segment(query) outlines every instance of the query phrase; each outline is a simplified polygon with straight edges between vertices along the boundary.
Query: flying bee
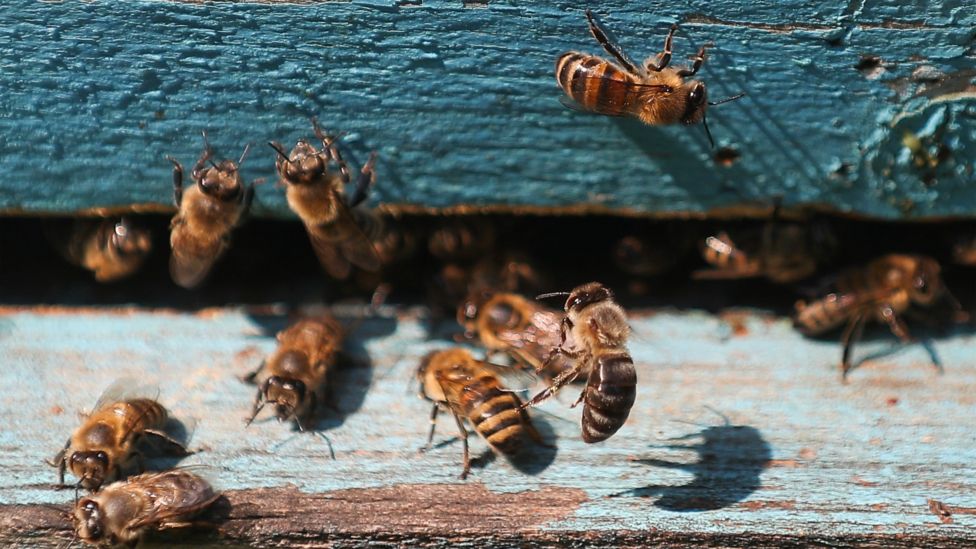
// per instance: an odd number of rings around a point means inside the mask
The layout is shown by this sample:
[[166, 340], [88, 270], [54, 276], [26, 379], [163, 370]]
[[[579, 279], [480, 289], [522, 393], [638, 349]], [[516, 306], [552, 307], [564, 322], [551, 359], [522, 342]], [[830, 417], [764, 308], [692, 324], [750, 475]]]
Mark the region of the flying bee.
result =
[[546, 363], [549, 351], [560, 344], [559, 328], [562, 318], [562, 313], [511, 292], [494, 292], [486, 290], [473, 292], [457, 310], [457, 320], [464, 329], [466, 338], [477, 338], [487, 351], [486, 361], [495, 353], [506, 353], [519, 362], [551, 380], [572, 366], [571, 362], [561, 355]]
[[[268, 143], [277, 152], [276, 166], [281, 182], [286, 188], [286, 198], [289, 206], [304, 223], [314, 250], [322, 266], [331, 277], [342, 280], [349, 277], [352, 265], [371, 272], [379, 271], [381, 262], [368, 234], [362, 229], [367, 211], [355, 208], [368, 197], [369, 188], [375, 179], [374, 168], [376, 153], [374, 152], [363, 166], [353, 196], [347, 199], [342, 187], [350, 181], [349, 168], [339, 152], [338, 141], [342, 135], [326, 135], [314, 117], [312, 121], [315, 136], [322, 142], [322, 148], [318, 149], [305, 139], [300, 139], [289, 155], [277, 141]], [[332, 162], [336, 162], [338, 173], [329, 169]]]
[[470, 470], [470, 458], [465, 421], [485, 440], [493, 451], [509, 456], [517, 454], [526, 435], [540, 445], [546, 445], [541, 436], [532, 424], [517, 395], [503, 386], [499, 367], [475, 359], [469, 351], [461, 348], [451, 349], [431, 352], [423, 358], [416, 374], [421, 384], [421, 397], [434, 402], [430, 418], [431, 425], [425, 450], [431, 447], [439, 411], [444, 409], [452, 414], [458, 427], [463, 444], [463, 468], [460, 478], [466, 478]]
[[195, 184], [187, 189], [183, 188], [183, 166], [172, 157], [167, 157], [174, 165], [173, 174], [174, 198], [178, 211], [171, 221], [171, 243], [170, 272], [175, 283], [185, 288], [193, 288], [200, 284], [229, 246], [231, 232], [239, 223], [250, 207], [254, 190], [254, 183], [246, 187], [238, 169], [249, 151], [248, 145], [237, 162], [227, 159], [218, 163], [212, 162], [213, 152], [204, 132], [204, 150], [192, 170], [190, 175]]
[[247, 421], [248, 426], [267, 403], [273, 405], [275, 414], [279, 421], [293, 419], [301, 431], [311, 427], [318, 404], [329, 402], [328, 384], [330, 371], [337, 361], [346, 332], [336, 319], [326, 314], [319, 317], [299, 320], [277, 334], [278, 348], [260, 368], [244, 379], [249, 382], [257, 384], [258, 388], [251, 415]]
[[565, 52], [556, 61], [556, 80], [563, 91], [583, 110], [611, 116], [632, 116], [649, 125], [685, 124], [690, 125], [702, 122], [710, 142], [714, 146], [705, 115], [707, 106], [714, 106], [741, 98], [741, 94], [716, 102], [707, 101], [706, 85], [701, 81], [684, 79], [696, 74], [706, 59], [706, 47], [702, 46], [693, 60], [691, 68], [670, 68], [672, 41], [678, 25], [672, 26], [665, 40], [663, 52], [646, 60], [640, 67], [626, 55], [618, 44], [612, 42], [591, 11], [586, 10], [590, 33], [619, 64], [595, 55], [577, 52]]
[[163, 472], [137, 475], [108, 485], [95, 494], [78, 499], [74, 506], [72, 517], [75, 534], [83, 541], [98, 545], [127, 544], [134, 547], [143, 536], [150, 531], [197, 526], [193, 519], [213, 504], [220, 496], [205, 480], [185, 470], [171, 470]]
[[165, 432], [169, 418], [167, 411], [155, 398], [125, 398], [126, 387], [131, 385], [131, 380], [121, 380], [114, 384], [102, 395], [85, 421], [71, 436], [51, 464], [58, 468], [59, 482], [63, 487], [65, 471], [70, 470], [79, 480], [77, 485], [89, 490], [95, 490], [104, 483], [123, 478], [134, 462], [141, 472], [144, 468], [143, 453], [147, 442], [153, 444], [153, 449], [169, 455], [184, 456], [190, 453], [185, 446]]
[[794, 326], [804, 335], [818, 335], [844, 325], [842, 340], [844, 346], [841, 364], [842, 376], [845, 380], [851, 366], [850, 356], [854, 345], [861, 336], [866, 322], [872, 320], [886, 324], [894, 335], [904, 342], [912, 341], [907, 326], [899, 315], [910, 313], [912, 305], [929, 306], [946, 297], [958, 309], [958, 304], [945, 286], [940, 276], [941, 268], [935, 260], [924, 256], [896, 254], [890, 254], [875, 259], [863, 267], [851, 269], [840, 274], [836, 282], [836, 291], [810, 303], [797, 302]]
[[49, 234], [57, 247], [67, 260], [92, 272], [98, 282], [113, 282], [132, 275], [141, 267], [152, 247], [150, 232], [133, 225], [126, 217], [119, 219], [87, 220], [74, 220], [66, 234]]
[[612, 292], [600, 283], [592, 282], [577, 287], [570, 292], [544, 294], [538, 298], [568, 295], [564, 308], [566, 314], [561, 321], [559, 333], [560, 343], [551, 349], [545, 365], [562, 355], [574, 361], [574, 365], [554, 378], [549, 386], [526, 403], [523, 407], [534, 406], [547, 399], [588, 369], [589, 373], [586, 386], [572, 407], [576, 407], [581, 401], [584, 405], [581, 422], [582, 438], [587, 444], [607, 440], [625, 423], [636, 397], [636, 370], [626, 346], [630, 331], [625, 312], [614, 300]]

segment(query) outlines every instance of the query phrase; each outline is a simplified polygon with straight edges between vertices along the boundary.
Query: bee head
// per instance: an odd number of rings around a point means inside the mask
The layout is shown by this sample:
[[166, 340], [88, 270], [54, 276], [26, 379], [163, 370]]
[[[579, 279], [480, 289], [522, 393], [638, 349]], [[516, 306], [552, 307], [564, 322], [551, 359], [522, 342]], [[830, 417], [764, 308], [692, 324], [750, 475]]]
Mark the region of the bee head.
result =
[[124, 218], [114, 225], [111, 240], [112, 247], [122, 255], [141, 255], [149, 252], [151, 248], [151, 242], [148, 231], [142, 230], [131, 226]]
[[104, 540], [105, 536], [105, 530], [103, 522], [103, 516], [98, 502], [91, 498], [87, 497], [78, 500], [75, 506], [74, 512], [72, 516], [75, 531], [79, 538], [87, 542], [94, 543], [98, 543]]
[[239, 198], [242, 194], [244, 185], [240, 175], [238, 163], [231, 160], [224, 160], [201, 172], [197, 183], [203, 192], [222, 201], [229, 201]]
[[281, 421], [289, 419], [297, 415], [297, 411], [304, 407], [307, 393], [305, 384], [299, 380], [277, 376], [267, 378], [263, 388], [266, 401], [274, 405], [276, 417]]
[[564, 306], [566, 313], [574, 312], [578, 313], [587, 307], [593, 304], [613, 299], [613, 294], [608, 288], [597, 282], [592, 282], [580, 286], [576, 288], [570, 293]]
[[87, 489], [96, 489], [104, 483], [110, 470], [110, 459], [104, 451], [78, 451], [73, 452], [69, 460], [69, 466], [73, 474], [79, 478], [79, 485]]
[[686, 125], [692, 125], [703, 121], [705, 116], [705, 111], [708, 104], [706, 87], [704, 83], [700, 81], [690, 81], [684, 85], [684, 89], [687, 90], [686, 103], [686, 107], [681, 119], [682, 123]]
[[319, 150], [304, 139], [300, 139], [290, 153], [286, 154], [280, 144], [273, 142], [269, 143], [277, 152], [276, 168], [285, 183], [296, 184], [308, 184], [319, 180], [328, 173], [328, 159], [325, 151]]
[[937, 262], [930, 258], [920, 258], [912, 276], [910, 293], [911, 292], [912, 300], [919, 304], [926, 305], [934, 303], [942, 294], [943, 290], [943, 284], [940, 275], [941, 268]]

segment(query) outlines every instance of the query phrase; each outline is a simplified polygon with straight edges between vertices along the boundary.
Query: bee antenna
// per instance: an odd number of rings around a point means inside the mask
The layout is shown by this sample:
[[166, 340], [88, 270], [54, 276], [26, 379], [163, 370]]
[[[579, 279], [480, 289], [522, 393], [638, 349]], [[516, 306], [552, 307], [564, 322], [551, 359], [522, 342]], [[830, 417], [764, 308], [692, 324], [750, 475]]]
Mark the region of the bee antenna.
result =
[[554, 297], [561, 297], [566, 296], [567, 298], [570, 294], [571, 296], [570, 292], [563, 291], [561, 292], [554, 292], [537, 295], [535, 298], [537, 300], [546, 299]]
[[714, 149], [715, 145], [707, 123], [707, 117], [703, 114], [702, 122], [711, 147]]
[[746, 95], [744, 92], [738, 94], [724, 99], [716, 102], [708, 102], [708, 106], [714, 106], [733, 101], [741, 98]]
[[241, 165], [247, 156], [248, 153], [251, 145], [252, 144], [248, 143], [245, 146], [241, 156], [238, 162], [238, 167]]
[[281, 146], [281, 145], [273, 141], [269, 141], [268, 144], [270, 146], [275, 150], [277, 154], [283, 158], [288, 164], [292, 164], [292, 162]]

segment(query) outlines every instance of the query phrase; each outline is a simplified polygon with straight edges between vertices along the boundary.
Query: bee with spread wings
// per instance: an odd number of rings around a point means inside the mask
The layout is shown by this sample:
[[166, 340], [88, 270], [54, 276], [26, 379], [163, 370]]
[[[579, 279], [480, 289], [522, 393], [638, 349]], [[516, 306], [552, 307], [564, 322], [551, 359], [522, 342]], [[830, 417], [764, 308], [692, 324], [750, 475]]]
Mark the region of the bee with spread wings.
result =
[[[376, 153], [372, 153], [362, 168], [353, 197], [346, 197], [342, 187], [351, 181], [349, 169], [338, 148], [339, 135], [327, 135], [313, 117], [312, 122], [315, 136], [323, 144], [320, 150], [303, 138], [299, 140], [289, 155], [279, 142], [268, 143], [277, 153], [276, 167], [282, 184], [286, 186], [286, 198], [290, 207], [304, 223], [315, 252], [322, 266], [331, 277], [344, 280], [350, 275], [352, 265], [371, 272], [377, 272], [381, 266], [381, 260], [373, 246], [371, 238], [362, 227], [375, 225], [363, 219], [371, 213], [356, 207], [367, 198], [369, 189], [375, 179], [374, 168]], [[337, 173], [329, 168], [333, 161], [338, 169]]]
[[716, 102], [708, 102], [706, 88], [702, 81], [684, 79], [696, 74], [706, 59], [706, 47], [702, 47], [694, 58], [691, 68], [670, 68], [672, 41], [678, 26], [672, 26], [665, 40], [664, 50], [656, 56], [648, 58], [641, 67], [629, 58], [617, 43], [612, 42], [591, 11], [587, 9], [586, 14], [591, 34], [620, 65], [595, 55], [577, 52], [566, 52], [556, 60], [556, 78], [559, 85], [581, 110], [612, 116], [632, 116], [649, 125], [665, 125], [679, 123], [686, 125], [703, 123], [710, 142], [714, 146], [705, 116], [706, 108], [740, 98], [741, 94]]

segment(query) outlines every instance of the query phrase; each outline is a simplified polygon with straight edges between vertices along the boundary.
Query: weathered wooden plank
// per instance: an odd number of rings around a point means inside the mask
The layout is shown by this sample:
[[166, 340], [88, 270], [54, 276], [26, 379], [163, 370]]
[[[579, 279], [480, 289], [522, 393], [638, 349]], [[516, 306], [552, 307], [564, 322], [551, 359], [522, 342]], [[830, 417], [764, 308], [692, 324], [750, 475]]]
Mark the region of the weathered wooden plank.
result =
[[[675, 55], [681, 61], [706, 41], [717, 44], [701, 74], [715, 99], [745, 90], [746, 99], [711, 110], [710, 121], [719, 145], [738, 157], [730, 167], [716, 162], [700, 128], [649, 128], [632, 121], [585, 115], [561, 107], [552, 72], [554, 57], [569, 49], [598, 52], [579, 9], [565, 5], [493, 3], [368, 1], [303, 4], [139, 2], [42, 3], [14, 0], [0, 12], [0, 106], [0, 150], [6, 174], [0, 184], [0, 210], [7, 212], [71, 212], [109, 206], [165, 209], [170, 199], [167, 153], [189, 162], [198, 153], [202, 129], [227, 156], [237, 155], [244, 142], [291, 141], [308, 132], [307, 117], [317, 115], [331, 127], [352, 132], [349, 147], [361, 157], [372, 148], [381, 152], [377, 200], [403, 208], [525, 207], [667, 214], [699, 213], [767, 202], [780, 193], [787, 205], [805, 204], [888, 218], [976, 214], [973, 45], [976, 8], [960, 0], [749, 4], [722, 2], [701, 6], [668, 2], [603, 2], [597, 11], [636, 58], [656, 52], [669, 22], [681, 23]], [[257, 216], [289, 216], [280, 190], [267, 184], [258, 190]], [[245, 166], [246, 176], [273, 178], [273, 155], [260, 147]], [[906, 131], [920, 138], [914, 150], [903, 142]]]
[[[870, 358], [842, 386], [836, 367], [838, 343], [803, 339], [783, 319], [747, 312], [715, 316], [692, 311], [635, 315], [632, 351], [639, 368], [638, 400], [628, 424], [605, 444], [587, 445], [579, 441], [578, 412], [568, 409], [573, 394], [547, 404], [533, 417], [558, 450], [538, 450], [511, 463], [499, 458], [475, 468], [468, 482], [459, 481], [460, 448], [449, 425], [441, 424], [435, 450], [418, 456], [427, 429], [427, 404], [415, 397], [412, 372], [421, 354], [450, 343], [429, 337], [413, 310], [364, 322], [348, 346], [352, 355], [372, 362], [343, 370], [337, 381], [341, 414], [322, 421], [337, 457], [331, 461], [324, 441], [269, 420], [243, 428], [254, 390], [237, 379], [273, 348], [272, 333], [287, 321], [264, 310], [212, 309], [193, 314], [159, 309], [5, 309], [0, 324], [1, 384], [8, 389], [0, 407], [7, 426], [0, 434], [0, 517], [1, 542], [49, 545], [64, 541], [65, 527], [45, 505], [70, 502], [71, 492], [51, 490], [55, 472], [45, 464], [77, 423], [75, 411], [85, 409], [114, 378], [135, 375], [160, 385], [162, 401], [179, 417], [197, 419], [192, 445], [203, 450], [182, 463], [203, 465], [233, 506], [223, 542], [269, 544], [375, 540], [391, 544], [422, 540], [431, 546], [447, 542], [548, 544], [587, 540], [599, 545], [698, 542], [712, 546], [756, 544], [789, 546], [815, 542], [885, 546], [967, 546], [975, 542], [973, 387], [976, 370], [970, 357], [976, 335], [961, 331], [928, 344], [946, 370], [936, 374], [924, 345], [898, 346], [886, 336], [860, 345], [857, 356]], [[951, 514], [951, 524], [930, 509], [929, 499], [943, 502]]]

